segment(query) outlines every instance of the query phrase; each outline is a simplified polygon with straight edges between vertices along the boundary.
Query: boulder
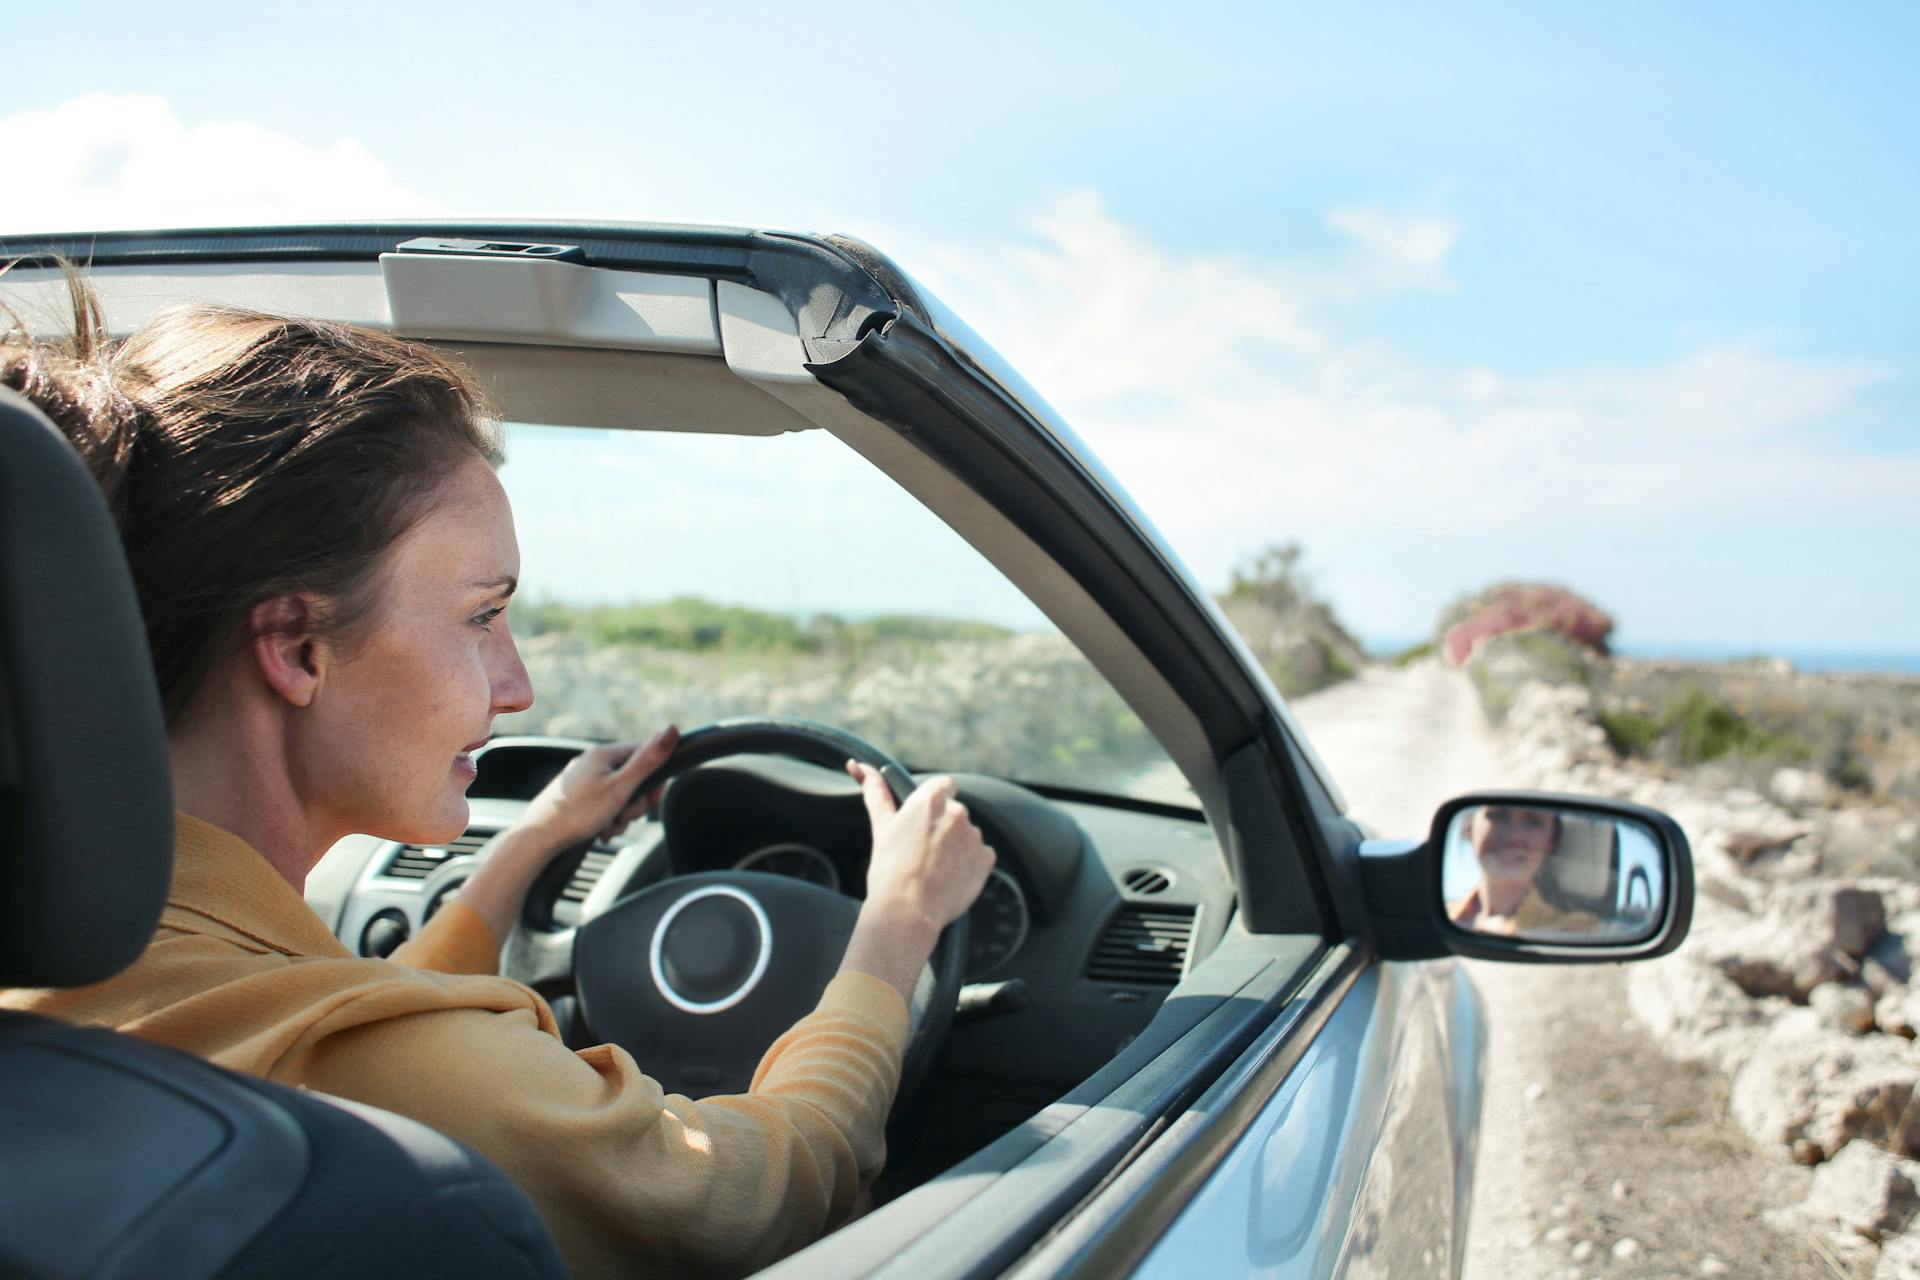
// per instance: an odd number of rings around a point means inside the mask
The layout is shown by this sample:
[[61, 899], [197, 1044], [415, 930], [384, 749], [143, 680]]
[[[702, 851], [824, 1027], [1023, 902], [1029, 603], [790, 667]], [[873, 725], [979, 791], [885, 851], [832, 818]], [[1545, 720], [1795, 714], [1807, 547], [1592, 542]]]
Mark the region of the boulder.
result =
[[1856, 960], [1863, 958], [1884, 930], [1888, 919], [1880, 893], [1843, 882], [1829, 880], [1779, 887], [1771, 896], [1769, 912], [1802, 937], [1836, 949]]
[[1864, 1140], [1853, 1140], [1815, 1170], [1802, 1211], [1808, 1218], [1842, 1227], [1875, 1242], [1904, 1230], [1920, 1210], [1920, 1190], [1913, 1179], [1920, 1166], [1897, 1158]]
[[1830, 1029], [1813, 1009], [1788, 1009], [1759, 1038], [1732, 1080], [1728, 1110], [1739, 1127], [1761, 1144], [1785, 1146], [1800, 1163], [1819, 1164], [1856, 1138], [1864, 1138], [1902, 1157], [1920, 1156], [1920, 1108], [1914, 1095], [1920, 1088], [1920, 1061], [1911, 1042], [1885, 1035], [1852, 1036]]
[[1790, 808], [1818, 807], [1828, 803], [1832, 794], [1832, 786], [1823, 775], [1816, 770], [1782, 767], [1773, 774], [1768, 789], [1773, 799]]
[[1879, 1031], [1912, 1040], [1920, 1033], [1920, 993], [1909, 988], [1893, 987], [1880, 997], [1874, 1008], [1874, 1019]]
[[1870, 991], [1861, 986], [1826, 984], [1815, 987], [1809, 994], [1809, 1005], [1828, 1026], [1849, 1034], [1859, 1035], [1877, 1030], [1876, 1003]]
[[1866, 964], [1877, 966], [1894, 982], [1904, 984], [1912, 981], [1915, 967], [1912, 947], [1920, 949], [1920, 912], [1903, 910], [1891, 917], [1880, 934], [1870, 946], [1863, 958], [1863, 974]]
[[1780, 996], [1804, 1004], [1811, 990], [1820, 984], [1846, 981], [1858, 976], [1859, 965], [1845, 953], [1770, 912], [1767, 916], [1701, 941], [1698, 953], [1751, 997]]
[[1920, 1234], [1903, 1234], [1886, 1241], [1883, 1245], [1875, 1268], [1871, 1274], [1871, 1280], [1911, 1280], [1920, 1275]]
[[[1837, 881], [1817, 881], [1809, 884], [1781, 885], [1764, 895], [1765, 913], [1730, 927], [1714, 927], [1694, 945], [1696, 950], [1750, 996], [1782, 996], [1804, 1004], [1815, 988], [1828, 983], [1850, 982], [1863, 977], [1862, 960], [1883, 935], [1886, 916], [1880, 894]], [[1888, 963], [1899, 964], [1905, 957], [1888, 948]], [[1879, 967], [1890, 975], [1887, 962]]]

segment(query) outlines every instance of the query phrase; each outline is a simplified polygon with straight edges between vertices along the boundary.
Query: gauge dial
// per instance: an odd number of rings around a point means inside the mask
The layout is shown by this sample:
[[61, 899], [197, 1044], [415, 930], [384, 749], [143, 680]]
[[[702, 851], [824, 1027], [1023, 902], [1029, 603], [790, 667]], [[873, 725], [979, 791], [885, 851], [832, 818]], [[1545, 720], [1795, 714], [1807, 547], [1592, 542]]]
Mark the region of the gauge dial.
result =
[[1024, 893], [1010, 874], [996, 867], [990, 874], [981, 894], [969, 911], [969, 954], [966, 977], [973, 981], [994, 971], [1015, 955], [1025, 942], [1030, 926], [1030, 914]]
[[735, 869], [757, 871], [800, 879], [837, 892], [840, 888], [839, 872], [834, 862], [821, 850], [799, 842], [786, 842], [767, 846], [749, 853], [735, 864]]

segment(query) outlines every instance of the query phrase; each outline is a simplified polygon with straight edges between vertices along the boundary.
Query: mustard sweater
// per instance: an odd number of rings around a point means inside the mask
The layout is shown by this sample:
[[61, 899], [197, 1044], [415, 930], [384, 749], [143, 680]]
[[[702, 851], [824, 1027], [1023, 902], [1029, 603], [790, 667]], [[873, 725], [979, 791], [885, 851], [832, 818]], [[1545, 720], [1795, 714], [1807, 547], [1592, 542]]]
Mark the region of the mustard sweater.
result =
[[134, 965], [106, 982], [73, 990], [0, 990], [0, 1006], [119, 1029], [246, 1073], [355, 1100], [415, 1118], [471, 1145], [501, 1165], [534, 1198], [577, 1277], [745, 1273], [808, 1243], [845, 1218], [884, 1158], [883, 1127], [897, 1084], [908, 1023], [905, 1003], [892, 987], [868, 974], [842, 973], [828, 986], [817, 1008], [767, 1049], [747, 1094], [694, 1100], [666, 1093], [617, 1045], [569, 1051], [545, 1002], [528, 987], [497, 976], [498, 945], [479, 916], [453, 901], [387, 961], [354, 957], [257, 850], [219, 828], [178, 814], [173, 887], [153, 943]]

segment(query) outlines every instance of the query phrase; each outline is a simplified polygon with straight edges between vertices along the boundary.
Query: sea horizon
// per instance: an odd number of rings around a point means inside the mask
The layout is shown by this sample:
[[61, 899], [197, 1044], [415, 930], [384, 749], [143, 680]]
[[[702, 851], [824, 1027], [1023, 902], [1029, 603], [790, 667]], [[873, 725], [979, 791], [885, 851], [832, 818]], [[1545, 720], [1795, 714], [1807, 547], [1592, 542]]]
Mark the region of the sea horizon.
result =
[[[1612, 645], [1613, 655], [1643, 661], [1665, 660], [1706, 663], [1742, 662], [1760, 659], [1785, 661], [1798, 671], [1814, 674], [1920, 675], [1920, 651], [1906, 652], [1872, 649], [1859, 650], [1813, 646], [1795, 646], [1773, 649], [1690, 643], [1669, 643], [1636, 641]], [[1363, 641], [1368, 654], [1387, 659], [1402, 653], [1426, 638], [1368, 637]]]

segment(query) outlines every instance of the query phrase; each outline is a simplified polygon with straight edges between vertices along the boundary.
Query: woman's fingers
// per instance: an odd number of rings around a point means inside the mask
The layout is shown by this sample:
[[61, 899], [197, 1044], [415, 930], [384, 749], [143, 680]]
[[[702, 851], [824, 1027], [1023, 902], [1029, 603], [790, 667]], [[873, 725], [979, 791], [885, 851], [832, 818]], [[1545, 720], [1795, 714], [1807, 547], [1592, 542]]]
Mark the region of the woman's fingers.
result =
[[677, 745], [679, 737], [677, 727], [669, 725], [643, 744], [638, 745], [616, 770], [636, 785], [640, 779], [667, 760]]
[[884, 822], [893, 817], [898, 808], [890, 787], [878, 770], [868, 765], [849, 759], [846, 764], [847, 772], [860, 783], [864, 803], [869, 815], [871, 824], [876, 833]]

